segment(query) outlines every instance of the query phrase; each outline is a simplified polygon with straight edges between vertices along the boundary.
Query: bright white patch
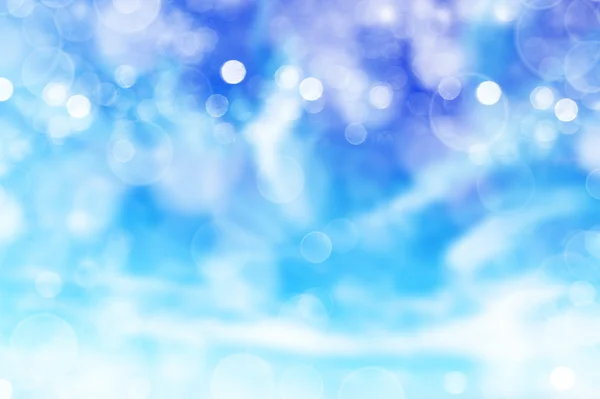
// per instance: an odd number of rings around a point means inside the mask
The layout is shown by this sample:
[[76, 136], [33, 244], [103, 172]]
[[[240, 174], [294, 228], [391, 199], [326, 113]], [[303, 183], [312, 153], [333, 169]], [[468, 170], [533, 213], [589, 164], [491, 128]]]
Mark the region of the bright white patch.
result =
[[246, 75], [246, 69], [243, 63], [234, 59], [229, 61], [225, 62], [221, 68], [221, 75], [223, 79], [226, 83], [233, 84], [237, 84], [243, 81]]
[[550, 383], [555, 390], [561, 391], [565, 391], [571, 389], [575, 385], [576, 377], [575, 372], [571, 369], [567, 367], [557, 367], [551, 372], [550, 377]]
[[547, 87], [542, 86], [534, 88], [530, 95], [530, 101], [532, 105], [535, 109], [541, 110], [545, 110], [550, 108], [554, 103], [554, 95], [552, 90]]
[[13, 391], [13, 387], [10, 381], [4, 379], [0, 379], [0, 399], [11, 399], [12, 397]]
[[369, 101], [374, 108], [381, 109], [385, 109], [389, 107], [393, 99], [393, 92], [390, 86], [386, 84], [378, 84], [371, 89], [369, 93]]
[[84, 118], [90, 114], [91, 108], [91, 104], [88, 98], [82, 95], [75, 95], [70, 97], [67, 103], [67, 110], [70, 115], [75, 118]]
[[454, 395], [458, 395], [463, 394], [467, 387], [467, 379], [464, 373], [460, 372], [449, 372], [444, 377], [444, 388], [449, 394]]
[[305, 100], [310, 101], [315, 101], [319, 99], [322, 95], [323, 91], [323, 86], [320, 80], [314, 77], [310, 77], [305, 79], [300, 83], [299, 90], [301, 95]]
[[68, 91], [65, 85], [61, 84], [62, 83], [51, 82], [44, 87], [42, 95], [45, 103], [51, 106], [59, 106], [64, 104], [66, 100], [68, 95]]
[[0, 102], [6, 101], [11, 98], [14, 92], [14, 87], [11, 81], [5, 78], [0, 78]]
[[556, 117], [561, 121], [568, 122], [573, 121], [577, 117], [578, 113], [578, 106], [576, 102], [571, 99], [567, 98], [563, 98], [557, 102], [554, 109]]
[[500, 99], [502, 95], [502, 91], [499, 85], [492, 81], [487, 81], [480, 83], [476, 90], [476, 95], [479, 102], [484, 105], [493, 105], [497, 103]]

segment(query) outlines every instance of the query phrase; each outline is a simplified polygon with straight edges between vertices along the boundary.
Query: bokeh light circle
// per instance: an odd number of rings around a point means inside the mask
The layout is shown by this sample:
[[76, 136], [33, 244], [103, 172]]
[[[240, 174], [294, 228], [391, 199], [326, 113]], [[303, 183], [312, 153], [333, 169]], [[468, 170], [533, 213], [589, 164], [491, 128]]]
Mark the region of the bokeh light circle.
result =
[[600, 199], [600, 169], [595, 169], [589, 173], [586, 179], [586, 189], [590, 196], [596, 199]]
[[303, 191], [305, 182], [304, 171], [297, 161], [290, 157], [284, 156], [277, 156], [271, 164], [262, 168], [257, 175], [257, 188], [261, 195], [267, 200], [276, 204], [286, 204], [291, 202], [298, 198]]
[[[114, 174], [124, 182], [131, 185], [147, 185], [155, 182], [162, 177], [171, 162], [173, 151], [172, 143], [170, 137], [160, 126], [145, 121], [121, 123], [117, 125], [108, 145], [108, 163]], [[128, 153], [132, 156], [123, 158], [122, 148], [129, 147]]]
[[529, 8], [534, 9], [545, 9], [554, 7], [560, 3], [566, 0], [520, 0], [523, 5]]
[[241, 83], [244, 79], [246, 75], [246, 69], [243, 63], [237, 60], [229, 60], [222, 65], [221, 70], [221, 75], [223, 79], [226, 83], [233, 84], [237, 84]]
[[600, 42], [596, 41], [591, 41], [587, 42], [581, 42], [575, 45], [567, 54], [565, 58], [565, 76], [570, 85], [582, 93], [595, 93], [600, 91]]
[[348, 143], [355, 145], [359, 145], [365, 142], [368, 136], [368, 132], [365, 127], [361, 124], [357, 123], [352, 123], [345, 128], [344, 135]]
[[305, 235], [301, 241], [300, 250], [303, 257], [309, 262], [315, 264], [321, 263], [327, 260], [331, 254], [333, 246], [330, 238], [325, 233], [314, 231]]
[[570, 237], [567, 242], [564, 251], [564, 258], [572, 281], [577, 280], [582, 280], [595, 283], [600, 281], [600, 242], [597, 231], [579, 231]]
[[397, 376], [389, 371], [381, 368], [367, 367], [352, 372], [344, 381], [338, 393], [338, 399], [404, 399], [405, 395], [404, 390]]
[[62, 287], [62, 280], [59, 275], [53, 272], [42, 272], [36, 277], [35, 284], [36, 290], [41, 297], [46, 298], [53, 298], [57, 296], [60, 292]]
[[581, 41], [590, 40], [596, 40], [600, 39], [600, 13], [598, 9], [598, 5], [594, 4], [594, 0], [571, 0], [566, 2], [568, 6], [565, 12], [564, 19], [565, 28], [571, 37], [575, 40]]
[[66, 87], [70, 87], [74, 80], [75, 74], [75, 67], [73, 62], [69, 56], [60, 50], [51, 47], [47, 48], [40, 48], [33, 51], [25, 60], [21, 72], [22, 84], [33, 94], [41, 96], [46, 85], [50, 83], [60, 83]]
[[9, 100], [13, 95], [14, 91], [14, 87], [12, 83], [9, 79], [5, 78], [1, 77], [3, 78], [0, 78], [0, 102], [3, 102]]
[[41, 314], [32, 316], [20, 322], [12, 332], [9, 348], [11, 352], [11, 357], [18, 382], [27, 388], [32, 388], [65, 376], [73, 367], [78, 355], [78, 339], [72, 327], [62, 319], [54, 315], [48, 314]]
[[73, 42], [83, 42], [89, 40], [92, 36], [94, 32], [94, 25], [89, 23], [90, 18], [94, 15], [94, 9], [87, 2], [78, 1], [55, 11], [54, 18], [55, 23], [58, 30], [63, 39]]
[[482, 204], [490, 211], [502, 213], [516, 211], [521, 209], [527, 205], [533, 195], [535, 188], [535, 178], [529, 167], [525, 163], [516, 162], [512, 163], [502, 163], [490, 166], [483, 171], [480, 175], [477, 182], [477, 190]]
[[573, 43], [565, 27], [564, 18], [569, 2], [565, 1], [554, 7], [546, 9], [525, 9], [515, 26], [515, 36], [517, 51], [522, 62], [531, 71], [546, 81], [555, 81], [560, 79], [564, 76], [563, 63], [564, 58], [570, 49]]
[[[484, 76], [475, 74], [466, 74], [461, 76], [453, 77], [459, 82], [452, 82], [454, 92], [447, 88], [438, 90], [432, 99], [429, 112], [431, 127], [436, 137], [444, 144], [450, 148], [459, 151], [468, 152], [472, 147], [482, 145], [489, 145], [501, 137], [504, 132], [509, 114], [507, 97], [502, 95], [499, 86]], [[460, 84], [460, 91], [456, 88]], [[451, 100], [445, 99], [442, 94]]]
[[231, 355], [221, 360], [214, 369], [210, 381], [210, 399], [246, 399], [251, 398], [272, 399], [276, 399], [276, 385], [272, 368], [268, 362], [257, 356], [243, 353]]

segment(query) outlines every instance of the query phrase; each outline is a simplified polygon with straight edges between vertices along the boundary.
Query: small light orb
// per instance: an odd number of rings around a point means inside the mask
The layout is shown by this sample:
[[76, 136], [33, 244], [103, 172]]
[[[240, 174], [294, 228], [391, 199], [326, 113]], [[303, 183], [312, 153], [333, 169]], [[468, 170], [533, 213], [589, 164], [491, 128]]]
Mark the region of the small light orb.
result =
[[140, 7], [140, 2], [143, 0], [112, 0], [113, 5], [116, 11], [122, 14], [131, 14], [137, 11]]
[[229, 103], [228, 98], [220, 94], [213, 94], [207, 99], [206, 104], [206, 110], [209, 115], [215, 118], [218, 118], [224, 115], [228, 111]]
[[554, 95], [552, 90], [547, 87], [542, 86], [534, 88], [530, 95], [530, 101], [532, 105], [535, 109], [541, 110], [545, 110], [550, 108], [554, 103]]
[[467, 379], [464, 373], [460, 372], [449, 372], [444, 377], [444, 387], [445, 391], [452, 395], [459, 395], [465, 392], [467, 385]]
[[62, 288], [62, 281], [59, 275], [55, 273], [46, 271], [39, 274], [35, 280], [35, 284], [36, 290], [41, 297], [46, 298], [53, 298], [57, 296], [60, 292]]
[[129, 162], [135, 155], [135, 148], [129, 140], [125, 139], [117, 140], [113, 143], [112, 150], [112, 155], [116, 161], [124, 163]]
[[569, 288], [568, 294], [570, 300], [573, 305], [578, 307], [590, 305], [590, 304], [594, 303], [596, 296], [596, 289], [593, 285], [586, 281], [579, 281], [572, 284]]
[[67, 102], [67, 110], [70, 115], [75, 118], [84, 118], [90, 114], [91, 108], [91, 104], [89, 100], [86, 96], [80, 95], [74, 95], [69, 98]]
[[305, 79], [300, 83], [299, 90], [301, 95], [305, 100], [310, 101], [315, 101], [322, 97], [323, 91], [323, 86], [320, 80], [314, 77], [310, 77]]
[[596, 199], [600, 199], [600, 169], [596, 169], [589, 173], [586, 179], [586, 189], [590, 196]]
[[3, 78], [0, 78], [0, 102], [3, 102], [9, 100], [12, 96], [14, 92], [14, 87], [12, 83], [9, 79], [5, 78], [1, 77]]
[[385, 84], [378, 84], [371, 89], [369, 93], [369, 101], [374, 108], [379, 109], [384, 109], [388, 108], [391, 104], [393, 99], [393, 90], [389, 85]]
[[563, 122], [568, 122], [572, 121], [577, 118], [578, 110], [578, 106], [576, 102], [571, 99], [567, 98], [563, 98], [556, 103], [554, 108], [555, 114], [558, 119]]
[[345, 137], [348, 142], [353, 145], [359, 145], [363, 143], [366, 139], [368, 135], [367, 131], [362, 124], [354, 123], [348, 125], [345, 130]]
[[299, 70], [295, 67], [290, 65], [286, 65], [281, 67], [276, 71], [275, 78], [276, 83], [280, 88], [285, 89], [294, 89], [298, 84], [300, 78], [300, 74]]
[[233, 84], [237, 84], [243, 81], [246, 75], [246, 69], [243, 63], [234, 59], [229, 61], [225, 62], [221, 68], [221, 75], [223, 79], [226, 83]]
[[458, 79], [453, 77], [449, 77], [442, 80], [438, 86], [438, 92], [443, 99], [450, 101], [456, 99], [460, 93], [462, 87], [461, 83]]
[[235, 129], [233, 125], [229, 123], [218, 123], [214, 128], [213, 132], [216, 139], [219, 143], [225, 145], [230, 144], [234, 142], [236, 138], [236, 133]]
[[11, 399], [13, 395], [13, 387], [11, 382], [7, 380], [3, 379], [0, 379], [0, 399]]
[[50, 106], [54, 107], [63, 105], [66, 101], [68, 94], [68, 89], [64, 84], [53, 82], [46, 84], [43, 90], [42, 95], [44, 102]]
[[566, 391], [571, 389], [575, 385], [576, 377], [575, 372], [571, 369], [567, 367], [557, 367], [551, 372], [550, 377], [550, 383], [555, 390], [560, 391]]
[[128, 65], [120, 65], [115, 71], [115, 81], [120, 87], [125, 88], [129, 88], [135, 85], [137, 78], [137, 71], [132, 66]]
[[497, 103], [500, 99], [502, 95], [502, 91], [499, 85], [492, 81], [485, 81], [480, 83], [476, 90], [476, 95], [479, 102], [484, 105], [493, 105]]
[[300, 249], [304, 258], [311, 263], [318, 264], [323, 262], [328, 259], [332, 251], [332, 243], [330, 238], [325, 233], [314, 231], [305, 235], [301, 242]]

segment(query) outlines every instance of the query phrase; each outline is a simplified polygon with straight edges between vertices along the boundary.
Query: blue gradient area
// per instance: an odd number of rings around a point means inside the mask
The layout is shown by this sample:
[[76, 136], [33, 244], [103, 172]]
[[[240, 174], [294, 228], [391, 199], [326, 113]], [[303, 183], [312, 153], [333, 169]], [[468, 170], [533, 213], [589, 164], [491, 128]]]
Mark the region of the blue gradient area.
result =
[[600, 131], [597, 126], [600, 94], [600, 3], [592, 0], [397, 1], [131, 0], [0, 0], [0, 399], [155, 399], [268, 399], [591, 398], [600, 391], [598, 355], [600, 322], [597, 288], [600, 281], [600, 156]]

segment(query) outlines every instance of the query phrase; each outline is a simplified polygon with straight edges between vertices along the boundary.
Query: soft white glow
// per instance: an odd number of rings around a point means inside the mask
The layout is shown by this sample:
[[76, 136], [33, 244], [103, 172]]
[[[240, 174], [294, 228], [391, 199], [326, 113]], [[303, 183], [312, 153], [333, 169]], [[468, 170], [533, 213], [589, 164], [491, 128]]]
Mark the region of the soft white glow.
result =
[[279, 68], [276, 72], [275, 76], [275, 80], [278, 86], [283, 89], [291, 89], [295, 88], [298, 84], [300, 78], [300, 74], [299, 70], [295, 67], [290, 65], [286, 65]]
[[90, 114], [91, 108], [91, 104], [88, 98], [82, 95], [75, 95], [70, 97], [67, 103], [67, 108], [68, 112], [72, 117], [77, 118], [84, 118]]
[[449, 372], [444, 377], [444, 388], [449, 394], [454, 395], [458, 395], [463, 394], [467, 387], [467, 379], [464, 373], [460, 372]]
[[479, 102], [484, 105], [493, 105], [497, 103], [500, 99], [502, 94], [502, 90], [498, 84], [492, 81], [487, 81], [480, 83], [476, 90], [476, 95]]
[[323, 86], [320, 80], [314, 77], [310, 77], [305, 79], [300, 83], [299, 90], [301, 95], [305, 100], [310, 101], [315, 101], [319, 99], [322, 95], [323, 91]]
[[14, 92], [14, 87], [11, 81], [8, 79], [2, 77], [1, 79], [0, 77], [0, 102], [6, 101], [11, 98]]
[[385, 84], [378, 84], [371, 89], [369, 93], [369, 101], [374, 108], [381, 109], [385, 109], [389, 107], [393, 99], [393, 93], [392, 89], [389, 85]]
[[115, 82], [121, 87], [125, 88], [129, 88], [133, 86], [136, 82], [137, 78], [137, 71], [132, 66], [128, 65], [120, 65], [115, 71]]
[[4, 379], [0, 379], [0, 399], [11, 399], [12, 397], [13, 391], [13, 387], [10, 381]]
[[224, 96], [220, 94], [213, 94], [207, 99], [206, 104], [206, 110], [209, 115], [215, 118], [218, 118], [222, 116], [227, 112], [229, 104], [228, 99]]
[[314, 231], [305, 235], [301, 242], [300, 249], [304, 258], [311, 263], [316, 264], [321, 263], [328, 259], [332, 251], [332, 243], [329, 237], [325, 233]]
[[223, 79], [226, 83], [233, 84], [237, 84], [243, 81], [246, 75], [246, 69], [243, 63], [234, 59], [229, 61], [225, 62], [221, 68], [221, 75]]
[[550, 383], [555, 390], [561, 391], [565, 391], [571, 389], [575, 385], [576, 377], [575, 372], [571, 369], [567, 367], [557, 367], [551, 372], [550, 377]]
[[129, 140], [125, 139], [116, 140], [112, 147], [112, 156], [119, 162], [129, 162], [135, 155], [135, 148]]
[[41, 272], [37, 277], [35, 282], [36, 290], [41, 297], [46, 298], [53, 298], [59, 294], [61, 290], [62, 286], [62, 281], [59, 275], [53, 272]]
[[568, 294], [571, 302], [575, 306], [585, 306], [594, 303], [596, 296], [596, 289], [593, 285], [586, 281], [579, 281], [572, 284], [569, 288]]
[[366, 139], [368, 135], [367, 131], [362, 124], [354, 123], [347, 126], [345, 130], [345, 137], [348, 142], [353, 145], [359, 145], [363, 143]]
[[461, 91], [461, 87], [462, 87], [461, 83], [458, 79], [453, 77], [449, 77], [442, 80], [438, 86], [438, 92], [443, 99], [451, 101], [458, 97]]
[[64, 84], [52, 82], [45, 86], [42, 95], [43, 98], [46, 103], [51, 106], [60, 106], [64, 104], [67, 98], [68, 94], [67, 88]]
[[569, 122], [574, 120], [577, 116], [578, 112], [578, 106], [576, 102], [571, 99], [567, 98], [563, 98], [557, 102], [554, 109], [556, 117], [561, 121], [565, 122]]
[[530, 95], [530, 101], [533, 107], [539, 110], [545, 110], [550, 108], [554, 103], [554, 95], [552, 90], [547, 87], [541, 86], [535, 88]]
[[588, 191], [589, 195], [596, 199], [600, 199], [600, 169], [596, 169], [589, 173], [586, 179], [586, 190]]
[[542, 142], [547, 142], [554, 141], [558, 136], [558, 132], [553, 122], [549, 120], [542, 120], [537, 123], [534, 130], [534, 134], [537, 141]]

